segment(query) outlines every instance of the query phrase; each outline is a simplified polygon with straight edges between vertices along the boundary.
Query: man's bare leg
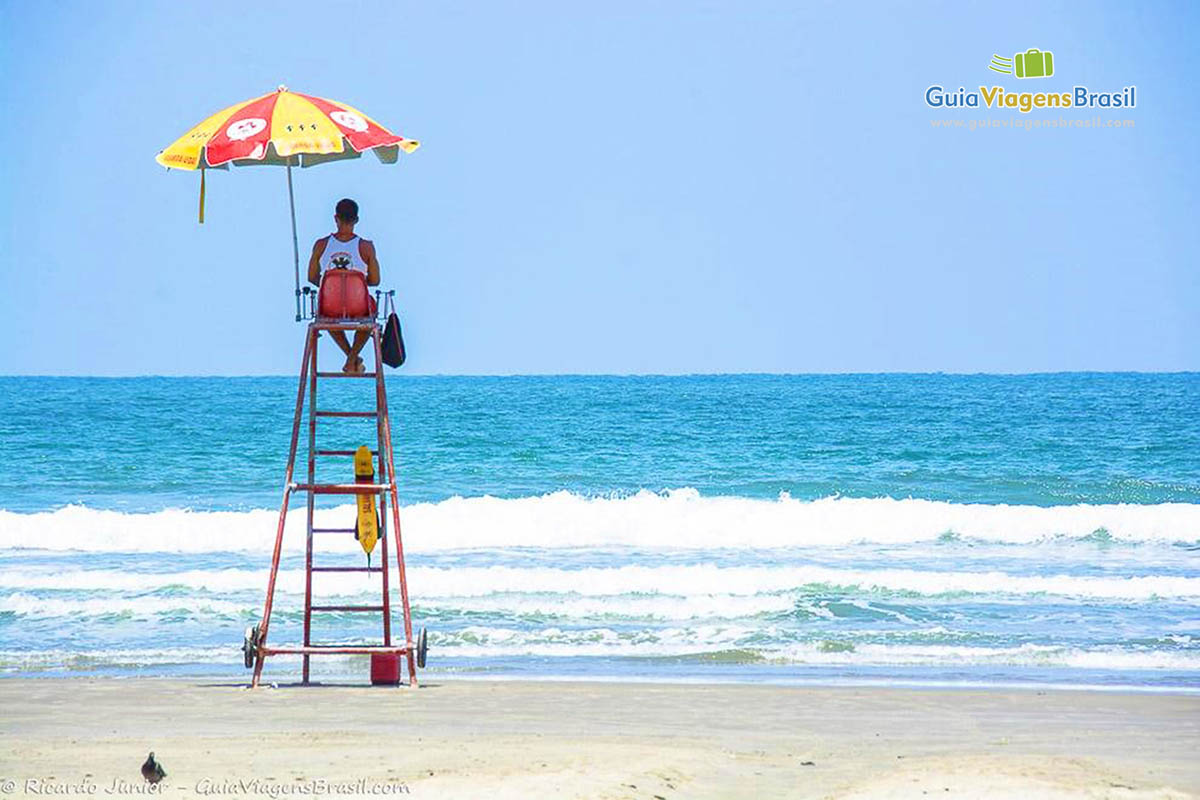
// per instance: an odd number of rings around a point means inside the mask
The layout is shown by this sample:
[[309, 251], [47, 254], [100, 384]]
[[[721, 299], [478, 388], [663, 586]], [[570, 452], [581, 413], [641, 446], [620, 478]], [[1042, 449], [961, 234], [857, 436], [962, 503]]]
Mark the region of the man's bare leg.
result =
[[348, 363], [353, 361], [355, 371], [364, 371], [363, 365], [363, 361], [359, 354], [362, 350], [370, 338], [370, 331], [362, 329], [355, 331], [355, 336], [353, 344], [347, 354]]
[[370, 338], [370, 331], [360, 329], [355, 332], [354, 343], [350, 344], [344, 332], [339, 330], [330, 331], [331, 338], [347, 357], [342, 370], [354, 372], [360, 371], [362, 360], [359, 354]]
[[[346, 360], [342, 371], [350, 371], [357, 361], [357, 352], [352, 350], [351, 346], [344, 332], [340, 330], [334, 330], [329, 332], [332, 340], [346, 356]], [[358, 338], [356, 334], [356, 344]]]

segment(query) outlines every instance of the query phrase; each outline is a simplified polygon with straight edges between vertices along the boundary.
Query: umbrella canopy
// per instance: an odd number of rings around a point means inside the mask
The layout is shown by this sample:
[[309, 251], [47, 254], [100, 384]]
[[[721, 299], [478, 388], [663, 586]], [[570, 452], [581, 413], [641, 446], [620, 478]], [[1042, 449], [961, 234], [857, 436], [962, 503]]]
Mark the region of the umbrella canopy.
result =
[[383, 163], [396, 163], [400, 149], [409, 154], [419, 147], [419, 142], [394, 134], [366, 115], [346, 104], [290, 91], [282, 85], [277, 91], [233, 105], [209, 117], [194, 127], [157, 155], [156, 160], [165, 167], [188, 170], [225, 167], [229, 162], [238, 165], [290, 165], [309, 166], [328, 161], [359, 157], [365, 150], [373, 150]]
[[286, 167], [293, 239], [296, 305], [296, 320], [301, 320], [299, 276], [299, 255], [291, 171], [292, 166], [307, 167], [330, 161], [360, 157], [365, 150], [372, 150], [384, 164], [396, 163], [401, 150], [409, 154], [419, 148], [419, 142], [394, 134], [366, 115], [347, 104], [290, 91], [281, 85], [275, 92], [238, 103], [211, 115], [156, 155], [156, 161], [169, 169], [201, 170], [199, 222], [204, 222], [205, 172], [209, 169], [228, 169], [228, 166], [276, 165]]

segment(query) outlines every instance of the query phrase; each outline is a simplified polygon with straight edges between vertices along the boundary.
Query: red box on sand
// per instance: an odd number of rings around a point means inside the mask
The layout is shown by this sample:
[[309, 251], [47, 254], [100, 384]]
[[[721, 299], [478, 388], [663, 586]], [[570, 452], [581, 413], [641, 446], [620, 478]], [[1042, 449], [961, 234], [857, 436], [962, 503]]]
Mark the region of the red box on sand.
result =
[[398, 654], [371, 654], [370, 676], [372, 685], [397, 685], [400, 680], [400, 659]]

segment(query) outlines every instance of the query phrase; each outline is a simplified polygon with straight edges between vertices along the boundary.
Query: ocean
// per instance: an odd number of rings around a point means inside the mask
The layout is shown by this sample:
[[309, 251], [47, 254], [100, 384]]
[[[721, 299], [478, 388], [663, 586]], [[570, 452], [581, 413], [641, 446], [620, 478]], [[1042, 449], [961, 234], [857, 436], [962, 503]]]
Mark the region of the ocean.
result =
[[[411, 377], [399, 372], [388, 378], [414, 624], [429, 629], [428, 679], [484, 677], [845, 684], [1043, 686], [1200, 691], [1200, 374], [919, 375], [608, 377]], [[0, 378], [0, 676], [245, 676], [240, 649], [243, 629], [261, 616], [296, 390], [294, 378]], [[270, 639], [277, 643], [299, 641], [304, 586], [302, 502], [288, 529]], [[378, 598], [377, 574], [315, 575], [314, 596], [337, 604]], [[316, 641], [368, 641], [379, 634], [377, 616], [325, 612], [313, 629]], [[371, 421], [323, 420], [319, 442], [339, 449], [372, 442]], [[323, 407], [368, 408], [367, 382], [327, 381], [320, 387]], [[363, 657], [314, 658], [315, 678], [366, 680]], [[365, 559], [352, 540], [318, 539], [317, 563], [358, 566]], [[345, 500], [319, 503], [318, 521], [345, 526], [354, 516]], [[267, 661], [266, 680], [296, 680], [299, 661], [282, 657]], [[325, 464], [320, 479], [349, 480], [349, 463]]]

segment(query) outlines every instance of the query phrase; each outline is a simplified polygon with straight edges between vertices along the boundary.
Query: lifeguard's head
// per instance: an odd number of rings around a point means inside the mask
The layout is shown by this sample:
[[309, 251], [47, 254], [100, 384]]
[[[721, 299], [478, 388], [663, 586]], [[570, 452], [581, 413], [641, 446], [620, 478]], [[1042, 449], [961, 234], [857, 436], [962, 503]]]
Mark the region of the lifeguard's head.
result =
[[335, 212], [335, 222], [338, 226], [339, 230], [345, 228], [351, 230], [358, 220], [358, 205], [354, 200], [347, 198], [343, 198], [336, 203]]

